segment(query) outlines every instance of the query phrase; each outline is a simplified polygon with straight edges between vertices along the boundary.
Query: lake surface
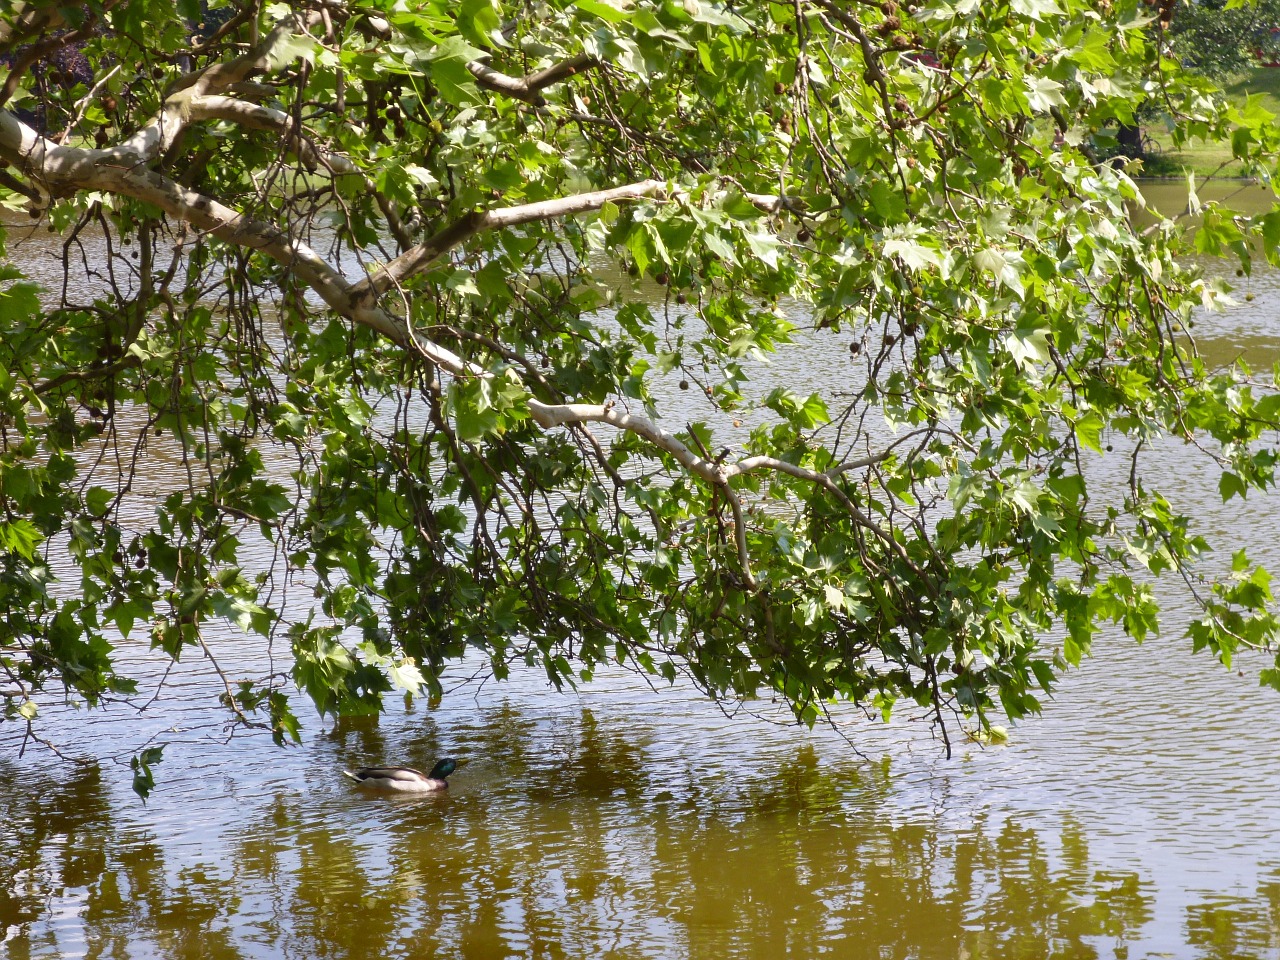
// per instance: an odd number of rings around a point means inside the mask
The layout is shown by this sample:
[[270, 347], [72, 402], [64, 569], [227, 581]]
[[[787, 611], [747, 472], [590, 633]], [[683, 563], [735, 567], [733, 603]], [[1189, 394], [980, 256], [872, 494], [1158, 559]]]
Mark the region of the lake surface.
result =
[[[504, 684], [469, 682], [467, 664], [450, 670], [447, 696], [436, 707], [390, 700], [381, 719], [332, 724], [309, 715], [303, 746], [279, 750], [264, 736], [219, 736], [218, 682], [198, 659], [177, 667], [148, 713], [83, 713], [46, 704], [44, 733], [94, 764], [64, 764], [33, 743], [21, 759], [22, 729], [0, 724], [0, 954], [12, 957], [212, 958], [511, 957], [1116, 957], [1280, 957], [1280, 696], [1257, 687], [1258, 659], [1225, 671], [1180, 638], [1186, 608], [1170, 587], [1164, 635], [1137, 647], [1116, 630], [1060, 689], [1043, 716], [1014, 728], [1007, 746], [963, 746], [949, 762], [925, 725], [903, 716], [887, 726], [843, 710], [839, 732], [799, 730], [768, 702], [731, 717], [681, 687], [654, 689], [623, 671], [563, 695], [548, 688], [543, 673], [518, 674]], [[1170, 444], [1164, 490], [1224, 543], [1247, 542], [1252, 558], [1280, 568], [1274, 525], [1277, 497], [1222, 503], [1207, 471]], [[1268, 272], [1240, 282], [1255, 298], [1234, 311], [1200, 319], [1201, 347], [1216, 364], [1244, 355], [1258, 368], [1280, 359], [1280, 277]], [[382, 762], [426, 767], [445, 754], [463, 761], [446, 796], [415, 799], [364, 797], [341, 776], [341, 769]], [[153, 735], [168, 744], [157, 789], [145, 806], [131, 791], [128, 758]], [[261, 674], [261, 645], [228, 634], [218, 644], [227, 673]], [[802, 384], [832, 367], [800, 357], [768, 374]], [[1127, 466], [1119, 452], [1094, 464], [1101, 482]], [[121, 649], [145, 662], [147, 641], [138, 638]]]

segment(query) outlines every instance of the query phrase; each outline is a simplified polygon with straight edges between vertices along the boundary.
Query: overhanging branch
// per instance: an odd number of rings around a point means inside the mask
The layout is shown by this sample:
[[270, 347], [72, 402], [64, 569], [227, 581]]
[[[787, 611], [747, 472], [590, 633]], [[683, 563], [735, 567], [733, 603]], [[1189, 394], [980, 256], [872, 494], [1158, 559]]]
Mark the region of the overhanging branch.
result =
[[651, 179], [618, 187], [510, 207], [467, 214], [395, 259], [356, 286], [353, 291], [357, 296], [378, 297], [426, 268], [450, 251], [481, 232], [512, 227], [534, 222], [563, 219], [569, 216], [599, 210], [607, 203], [666, 196], [665, 182]]
[[466, 65], [479, 85], [495, 92], [501, 93], [537, 106], [543, 105], [546, 101], [541, 95], [542, 90], [582, 70], [598, 66], [600, 62], [593, 56], [583, 54], [576, 57], [563, 61], [521, 78], [513, 77], [498, 71], [480, 61], [472, 61]]

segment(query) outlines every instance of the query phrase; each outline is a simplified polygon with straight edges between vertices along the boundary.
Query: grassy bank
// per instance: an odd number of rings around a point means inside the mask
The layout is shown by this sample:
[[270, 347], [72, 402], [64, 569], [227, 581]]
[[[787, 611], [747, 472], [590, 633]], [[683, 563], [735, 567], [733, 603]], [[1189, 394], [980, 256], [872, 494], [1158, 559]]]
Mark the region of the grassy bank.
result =
[[[1232, 157], [1229, 144], [1216, 143], [1212, 144], [1196, 141], [1186, 145], [1180, 150], [1173, 149], [1167, 130], [1160, 124], [1153, 124], [1144, 129], [1144, 135], [1154, 144], [1150, 156], [1144, 164], [1144, 173], [1151, 176], [1183, 176], [1189, 170], [1200, 176], [1238, 177], [1245, 174], [1243, 166]], [[1224, 87], [1228, 96], [1242, 103], [1248, 95], [1262, 96], [1262, 107], [1280, 117], [1280, 68], [1256, 67]]]

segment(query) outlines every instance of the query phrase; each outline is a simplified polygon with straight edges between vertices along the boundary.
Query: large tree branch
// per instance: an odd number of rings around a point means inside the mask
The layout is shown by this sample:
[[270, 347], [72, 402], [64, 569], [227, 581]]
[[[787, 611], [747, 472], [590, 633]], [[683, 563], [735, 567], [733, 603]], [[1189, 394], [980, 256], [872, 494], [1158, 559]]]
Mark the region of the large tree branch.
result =
[[[302, 32], [314, 21], [318, 22], [318, 14], [305, 15], [298, 13], [283, 18], [254, 49], [231, 61], [215, 64], [186, 75], [178, 80], [166, 99], [157, 116], [131, 136], [104, 153], [111, 156], [111, 162], [124, 166], [150, 163], [170, 148], [190, 120], [192, 103], [195, 99], [220, 93], [278, 66], [278, 51], [295, 33]], [[33, 143], [25, 154], [22, 171], [38, 181], [45, 179], [42, 173], [47, 160], [43, 144]]]
[[492, 91], [501, 93], [537, 106], [543, 105], [546, 101], [541, 95], [542, 90], [581, 70], [599, 66], [599, 61], [591, 55], [583, 54], [555, 64], [521, 78], [516, 78], [500, 72], [480, 61], [472, 61], [466, 65], [479, 85]]
[[312, 171], [323, 168], [336, 175], [363, 175], [363, 171], [346, 156], [320, 149], [313, 141], [300, 135], [295, 128], [292, 117], [284, 111], [221, 95], [191, 97], [188, 106], [188, 118], [193, 121], [217, 120], [231, 122], [243, 127], [274, 133], [280, 137], [287, 150], [293, 154]]
[[[382, 296], [481, 232], [561, 219], [598, 210], [609, 203], [682, 195], [661, 180], [653, 179], [559, 198], [467, 214], [354, 285], [303, 241], [278, 226], [252, 218], [148, 168], [147, 163], [168, 149], [190, 121], [223, 120], [276, 133], [303, 163], [313, 168], [323, 166], [336, 175], [364, 175], [351, 159], [324, 151], [304, 137], [284, 112], [224, 96], [223, 92], [273, 67], [277, 46], [306, 24], [296, 17], [287, 17], [253, 51], [233, 61], [190, 74], [169, 94], [158, 117], [128, 140], [107, 151], [68, 147], [50, 141], [5, 111], [0, 111], [0, 153], [34, 183], [55, 197], [86, 189], [127, 196], [146, 202], [230, 244], [256, 250], [280, 263], [336, 312], [414, 350], [453, 376], [488, 376], [486, 371], [414, 332], [406, 320], [381, 306]], [[734, 465], [708, 460], [652, 421], [617, 410], [611, 405], [547, 404], [531, 396], [527, 402], [533, 419], [547, 430], [556, 425], [601, 422], [642, 436], [723, 493], [733, 510], [737, 552], [748, 589], [754, 589], [742, 505], [729, 479], [750, 469], [785, 469], [792, 465], [762, 461]], [[509, 84], [481, 66], [480, 74], [509, 93], [531, 95], [588, 62], [579, 57]], [[892, 538], [853, 505], [829, 476], [806, 473], [806, 479], [825, 485], [841, 498], [858, 522], [892, 542]], [[770, 213], [784, 205], [778, 198], [750, 195], [750, 201]]]
[[379, 207], [402, 251], [412, 247], [412, 236], [406, 229], [393, 205], [376, 186], [352, 160], [344, 155], [321, 149], [310, 139], [300, 135], [291, 117], [283, 111], [226, 96], [215, 95], [193, 98], [190, 103], [190, 119], [195, 120], [220, 120], [235, 123], [243, 127], [271, 132], [280, 136], [287, 149], [312, 171], [324, 167], [332, 176], [359, 176]]
[[[91, 150], [55, 145], [5, 111], [0, 111], [0, 153], [55, 194], [91, 188], [143, 200], [230, 244], [257, 250], [280, 263], [321, 296], [330, 309], [413, 349], [453, 376], [488, 376], [487, 371], [462, 359], [451, 351], [414, 333], [405, 320], [379, 305], [381, 295], [481, 231], [506, 228], [598, 210], [608, 203], [668, 194], [664, 181], [651, 180], [550, 200], [468, 214], [364, 280], [353, 284], [305, 243], [275, 225], [253, 219], [140, 164], [120, 165], [118, 150]], [[767, 458], [753, 458], [733, 466], [707, 460], [653, 421], [614, 409], [613, 404], [547, 404], [530, 396], [528, 404], [532, 418], [546, 430], [558, 425], [600, 422], [640, 435], [673, 456], [685, 469], [723, 491], [735, 514], [735, 539], [745, 580], [754, 589], [740, 500], [728, 480], [750, 470], [768, 468], [790, 473], [829, 488], [840, 498], [858, 522], [892, 544], [892, 537], [857, 509], [830, 477]], [[278, 111], [220, 96], [197, 96], [187, 100], [188, 117], [232, 120], [247, 125], [279, 132], [283, 115]], [[349, 159], [322, 154], [304, 138], [293, 137], [293, 147], [300, 157], [311, 151], [336, 172], [361, 173]], [[774, 198], [752, 197], [759, 207], [774, 207]]]
[[658, 180], [646, 180], [623, 186], [521, 205], [466, 214], [434, 235], [393, 260], [354, 288], [355, 294], [369, 298], [376, 298], [423, 270], [453, 249], [483, 231], [508, 228], [538, 221], [556, 220], [577, 214], [599, 210], [607, 203], [665, 196], [666, 184]]

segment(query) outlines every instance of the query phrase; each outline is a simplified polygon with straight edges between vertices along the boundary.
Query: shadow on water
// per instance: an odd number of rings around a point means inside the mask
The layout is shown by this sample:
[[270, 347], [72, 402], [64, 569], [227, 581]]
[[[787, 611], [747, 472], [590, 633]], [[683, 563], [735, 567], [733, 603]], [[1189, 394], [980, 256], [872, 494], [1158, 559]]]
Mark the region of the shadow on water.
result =
[[[508, 705], [479, 712], [464, 726], [473, 761], [455, 776], [455, 789], [441, 798], [371, 799], [330, 782], [334, 762], [383, 755], [383, 736], [371, 721], [333, 727], [312, 759], [326, 765], [320, 785], [237, 792], [235, 816], [218, 811], [223, 832], [207, 834], [195, 848], [167, 840], [163, 820], [145, 829], [91, 766], [52, 782], [0, 764], [0, 923], [9, 957], [368, 957], [449, 955], [478, 960], [506, 956], [858, 957], [1127, 957], [1155, 915], [1156, 884], [1141, 872], [1100, 869], [1081, 820], [1065, 812], [1053, 830], [1021, 825], [1015, 816], [977, 812], [965, 828], [944, 830], [924, 817], [895, 815], [892, 763], [828, 763], [811, 744], [727, 779], [701, 771], [698, 757], [655, 753], [652, 728], [635, 732], [623, 721], [585, 706], [549, 724]], [[1280, 871], [1273, 870], [1254, 894], [1207, 894], [1184, 911], [1184, 942], [1195, 957], [1226, 958], [1274, 954], [1280, 911]], [[401, 744], [409, 760], [424, 765], [441, 753], [438, 725], [420, 718]], [[184, 815], [204, 816], [197, 802]]]

